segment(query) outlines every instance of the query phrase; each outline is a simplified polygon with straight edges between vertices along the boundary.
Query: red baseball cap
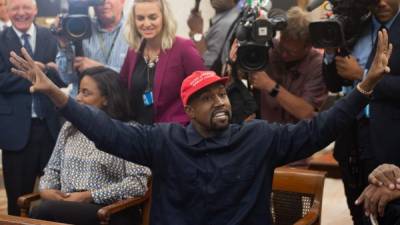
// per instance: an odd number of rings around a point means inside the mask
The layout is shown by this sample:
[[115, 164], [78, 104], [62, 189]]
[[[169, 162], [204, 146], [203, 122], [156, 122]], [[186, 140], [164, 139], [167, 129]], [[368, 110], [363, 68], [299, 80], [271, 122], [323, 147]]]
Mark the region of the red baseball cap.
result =
[[224, 84], [228, 81], [228, 77], [222, 77], [218, 76], [215, 72], [211, 71], [195, 71], [190, 75], [183, 80], [181, 87], [181, 98], [184, 106], [187, 105], [189, 98], [195, 93], [205, 88], [206, 87], [216, 83], [220, 83]]

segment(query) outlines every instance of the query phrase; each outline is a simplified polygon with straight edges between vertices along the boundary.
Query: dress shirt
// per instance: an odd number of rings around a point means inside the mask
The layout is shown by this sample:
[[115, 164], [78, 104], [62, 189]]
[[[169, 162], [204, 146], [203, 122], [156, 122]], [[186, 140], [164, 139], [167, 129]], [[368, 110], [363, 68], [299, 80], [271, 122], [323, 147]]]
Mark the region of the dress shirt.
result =
[[255, 120], [249, 123], [233, 124], [214, 137], [204, 138], [190, 125], [186, 127], [178, 124], [156, 124], [151, 126], [137, 125], [129, 126], [123, 123], [110, 119], [104, 112], [79, 104], [71, 98], [60, 111], [62, 115], [90, 139], [94, 141], [99, 149], [136, 163], [151, 167], [153, 175], [153, 182], [151, 216], [151, 225], [169, 224], [181, 225], [271, 225], [270, 198], [274, 168], [310, 156], [333, 141], [340, 132], [345, 129], [368, 102], [368, 98], [355, 90], [329, 110], [319, 114], [311, 120], [302, 121], [294, 125], [271, 124], [262, 120]]
[[0, 32], [4, 30], [5, 27], [11, 27], [12, 25], [10, 20], [6, 22], [5, 22], [1, 20], [0, 21]]
[[[36, 43], [36, 32], [37, 34], [36, 28], [34, 24], [32, 24], [29, 29], [25, 33], [29, 35], [29, 43], [32, 49], [32, 53], [34, 54], [35, 53]], [[25, 42], [22, 36], [23, 36], [24, 33], [18, 30], [13, 26], [13, 29], [19, 38], [21, 43], [21, 46], [24, 46]], [[32, 118], [37, 118], [38, 116], [35, 110], [35, 101], [32, 100], [32, 109], [31, 114]], [[34, 56], [32, 55], [31, 57], [33, 58]]]
[[[102, 28], [97, 20], [93, 20], [91, 25], [92, 29], [92, 34], [90, 38], [83, 40], [82, 45], [84, 56], [99, 62], [105, 66], [119, 73], [124, 61], [127, 51], [129, 47], [123, 35], [124, 31], [124, 18], [122, 18], [120, 22], [113, 30], [109, 31]], [[59, 54], [58, 60], [66, 63], [64, 64], [70, 64], [69, 59], [65, 56], [71, 55], [75, 55], [75, 53], [71, 47], [66, 47], [65, 49], [61, 49], [58, 51], [64, 51], [64, 54]]]
[[87, 139], [82, 133], [77, 130], [67, 121], [61, 130], [55, 148], [40, 180], [39, 189], [55, 189], [60, 190], [65, 193], [69, 193], [83, 191], [90, 191], [94, 202], [98, 204], [109, 204], [116, 201], [130, 197], [143, 196], [147, 189], [147, 178], [152, 174], [148, 168], [124, 160], [103, 152], [95, 148], [94, 143]]
[[[33, 53], [35, 53], [36, 43], [36, 32], [37, 34], [36, 28], [34, 24], [32, 24], [29, 29], [25, 33], [29, 35], [29, 40]], [[22, 36], [24, 33], [18, 30], [13, 26], [13, 29], [19, 38], [22, 46], [24, 45], [24, 41], [22, 37]]]
[[[372, 22], [368, 29], [366, 29], [356, 43], [351, 53], [357, 60], [360, 66], [364, 69], [366, 69], [367, 62], [375, 43], [379, 29], [383, 26], [387, 29], [390, 29], [391, 26], [399, 14], [399, 12], [397, 12], [396, 16], [395, 16], [389, 21], [383, 24], [382, 24], [377, 20], [375, 16], [372, 17]], [[335, 55], [331, 54], [325, 54], [324, 62], [327, 64], [331, 63], [334, 59]]]
[[85, 56], [91, 59], [95, 60], [116, 71], [119, 72], [121, 68], [123, 63], [129, 46], [124, 37], [124, 18], [123, 16], [120, 22], [113, 30], [109, 31], [102, 28], [97, 20], [92, 20], [92, 36], [88, 39], [83, 40], [83, 51]]
[[368, 60], [373, 48], [374, 48], [375, 42], [377, 38], [377, 34], [379, 30], [383, 25], [388, 31], [396, 18], [398, 14], [397, 12], [397, 15], [392, 18], [391, 20], [386, 23], [382, 24], [377, 20], [375, 16], [372, 17], [372, 22], [370, 27], [361, 37], [357, 42], [353, 49], [352, 53], [351, 53], [357, 60], [360, 66], [364, 69], [369, 69], [367, 68], [366, 68]]
[[[269, 59], [267, 68], [267, 72], [270, 77], [292, 94], [301, 98], [313, 107], [317, 112], [328, 97], [328, 92], [326, 86], [323, 80], [322, 71], [322, 61], [323, 55], [316, 49], [310, 48], [304, 58], [296, 62], [286, 63], [282, 60], [281, 54], [277, 48], [271, 48], [269, 51]], [[270, 122], [287, 123], [295, 123], [300, 120], [283, 108], [276, 98], [271, 96], [269, 92], [264, 90], [260, 92], [260, 103], [259, 105], [261, 118]], [[279, 46], [279, 39], [274, 39], [273, 46]]]

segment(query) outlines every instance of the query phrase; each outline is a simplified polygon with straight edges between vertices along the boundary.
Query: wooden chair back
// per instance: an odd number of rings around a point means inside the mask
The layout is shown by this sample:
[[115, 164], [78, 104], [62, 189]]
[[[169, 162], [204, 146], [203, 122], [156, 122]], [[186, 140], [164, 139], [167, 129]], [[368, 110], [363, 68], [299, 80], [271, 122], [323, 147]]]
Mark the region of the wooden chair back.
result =
[[276, 168], [274, 173], [272, 193], [271, 196], [271, 209], [274, 225], [290, 225], [294, 224], [298, 225], [302, 224], [316, 225], [320, 225], [320, 221], [322, 208], [322, 200], [325, 176], [325, 172], [286, 167]]

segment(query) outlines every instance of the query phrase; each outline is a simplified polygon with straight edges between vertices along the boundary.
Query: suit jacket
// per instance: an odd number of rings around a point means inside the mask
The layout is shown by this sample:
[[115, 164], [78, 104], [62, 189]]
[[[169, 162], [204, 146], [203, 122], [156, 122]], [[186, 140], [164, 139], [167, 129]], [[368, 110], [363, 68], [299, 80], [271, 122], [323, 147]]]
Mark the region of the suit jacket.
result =
[[[391, 70], [390, 74], [387, 74], [378, 84], [374, 90], [370, 104], [370, 108], [369, 137], [363, 137], [357, 141], [370, 141], [368, 151], [361, 153], [369, 157], [376, 158], [378, 163], [393, 163], [400, 166], [400, 153], [399, 146], [400, 134], [399, 130], [400, 124], [400, 40], [400, 15], [398, 15], [391, 27], [389, 31], [389, 38], [394, 47], [389, 63]], [[324, 76], [329, 90], [335, 92], [340, 91], [342, 85], [350, 83], [343, 79], [337, 74], [335, 64], [324, 65]], [[348, 153], [348, 147], [354, 145], [354, 143], [356, 135], [343, 134], [337, 141], [337, 147], [335, 147], [335, 153], [338, 160], [345, 158]], [[371, 54], [375, 54], [374, 50]]]
[[[18, 54], [20, 54], [21, 45], [20, 40], [12, 27], [8, 27], [0, 35], [0, 126], [0, 148], [6, 150], [13, 150], [17, 151], [23, 148], [27, 143], [30, 136], [32, 105], [32, 94], [28, 91], [31, 84], [28, 80], [14, 75], [10, 72], [12, 65], [9, 60], [10, 52], [14, 51]], [[36, 43], [34, 56], [34, 60], [46, 63], [54, 61], [57, 53], [57, 43], [55, 39], [48, 29], [37, 26]], [[54, 139], [56, 139], [60, 128], [60, 123], [54, 106], [46, 96], [42, 94], [38, 94], [40, 101], [40, 106], [44, 114], [44, 118]], [[57, 73], [53, 71], [46, 74], [59, 85], [63, 82], [57, 77]]]
[[[176, 37], [172, 48], [165, 51], [160, 52], [159, 59], [156, 67], [153, 90], [154, 102], [154, 109], [155, 115], [154, 122], [177, 122], [183, 124], [187, 124], [189, 119], [184, 111], [183, 105], [180, 96], [180, 89], [182, 81], [193, 72], [197, 70], [206, 70], [203, 63], [202, 59], [192, 41], [184, 38]], [[132, 86], [132, 78], [135, 68], [139, 54], [131, 49], [128, 52], [121, 70], [120, 75], [122, 84], [130, 89]]]

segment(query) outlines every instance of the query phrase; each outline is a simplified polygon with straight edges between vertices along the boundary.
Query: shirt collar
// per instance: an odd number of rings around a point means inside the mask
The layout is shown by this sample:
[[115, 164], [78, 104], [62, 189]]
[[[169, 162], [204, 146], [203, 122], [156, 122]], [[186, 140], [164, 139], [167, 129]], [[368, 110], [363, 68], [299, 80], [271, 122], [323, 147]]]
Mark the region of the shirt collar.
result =
[[12, 26], [12, 24], [10, 20], [6, 21], [4, 21], [0, 20], [0, 25], [10, 26], [8, 27]]
[[192, 123], [190, 123], [186, 128], [186, 133], [189, 145], [192, 146], [196, 145], [203, 141], [207, 141], [211, 144], [223, 145], [227, 145], [229, 142], [231, 134], [231, 128], [230, 124], [229, 127], [214, 137], [209, 138], [205, 138], [200, 135], [194, 127]]
[[116, 31], [116, 30], [121, 28], [123, 26], [124, 22], [124, 15], [122, 14], [121, 18], [118, 24], [110, 31], [107, 30], [102, 28], [100, 25], [100, 23], [97, 18], [96, 20], [95, 18], [95, 21], [94, 19], [95, 27], [97, 30], [97, 31], [105, 33], [112, 33]]
[[[30, 35], [31, 38], [36, 36], [36, 28], [34, 24], [31, 24], [30, 28], [25, 33]], [[13, 26], [12, 27], [13, 29], [19, 38], [22, 39], [22, 36], [24, 33], [18, 30]]]
[[[384, 25], [386, 29], [390, 29], [395, 20], [399, 14], [400, 13], [400, 9], [393, 18], [387, 22], [384, 23], [383, 25]], [[381, 27], [382, 23], [378, 21], [376, 17], [374, 16], [373, 15], [372, 20], [374, 28], [379, 29]]]

